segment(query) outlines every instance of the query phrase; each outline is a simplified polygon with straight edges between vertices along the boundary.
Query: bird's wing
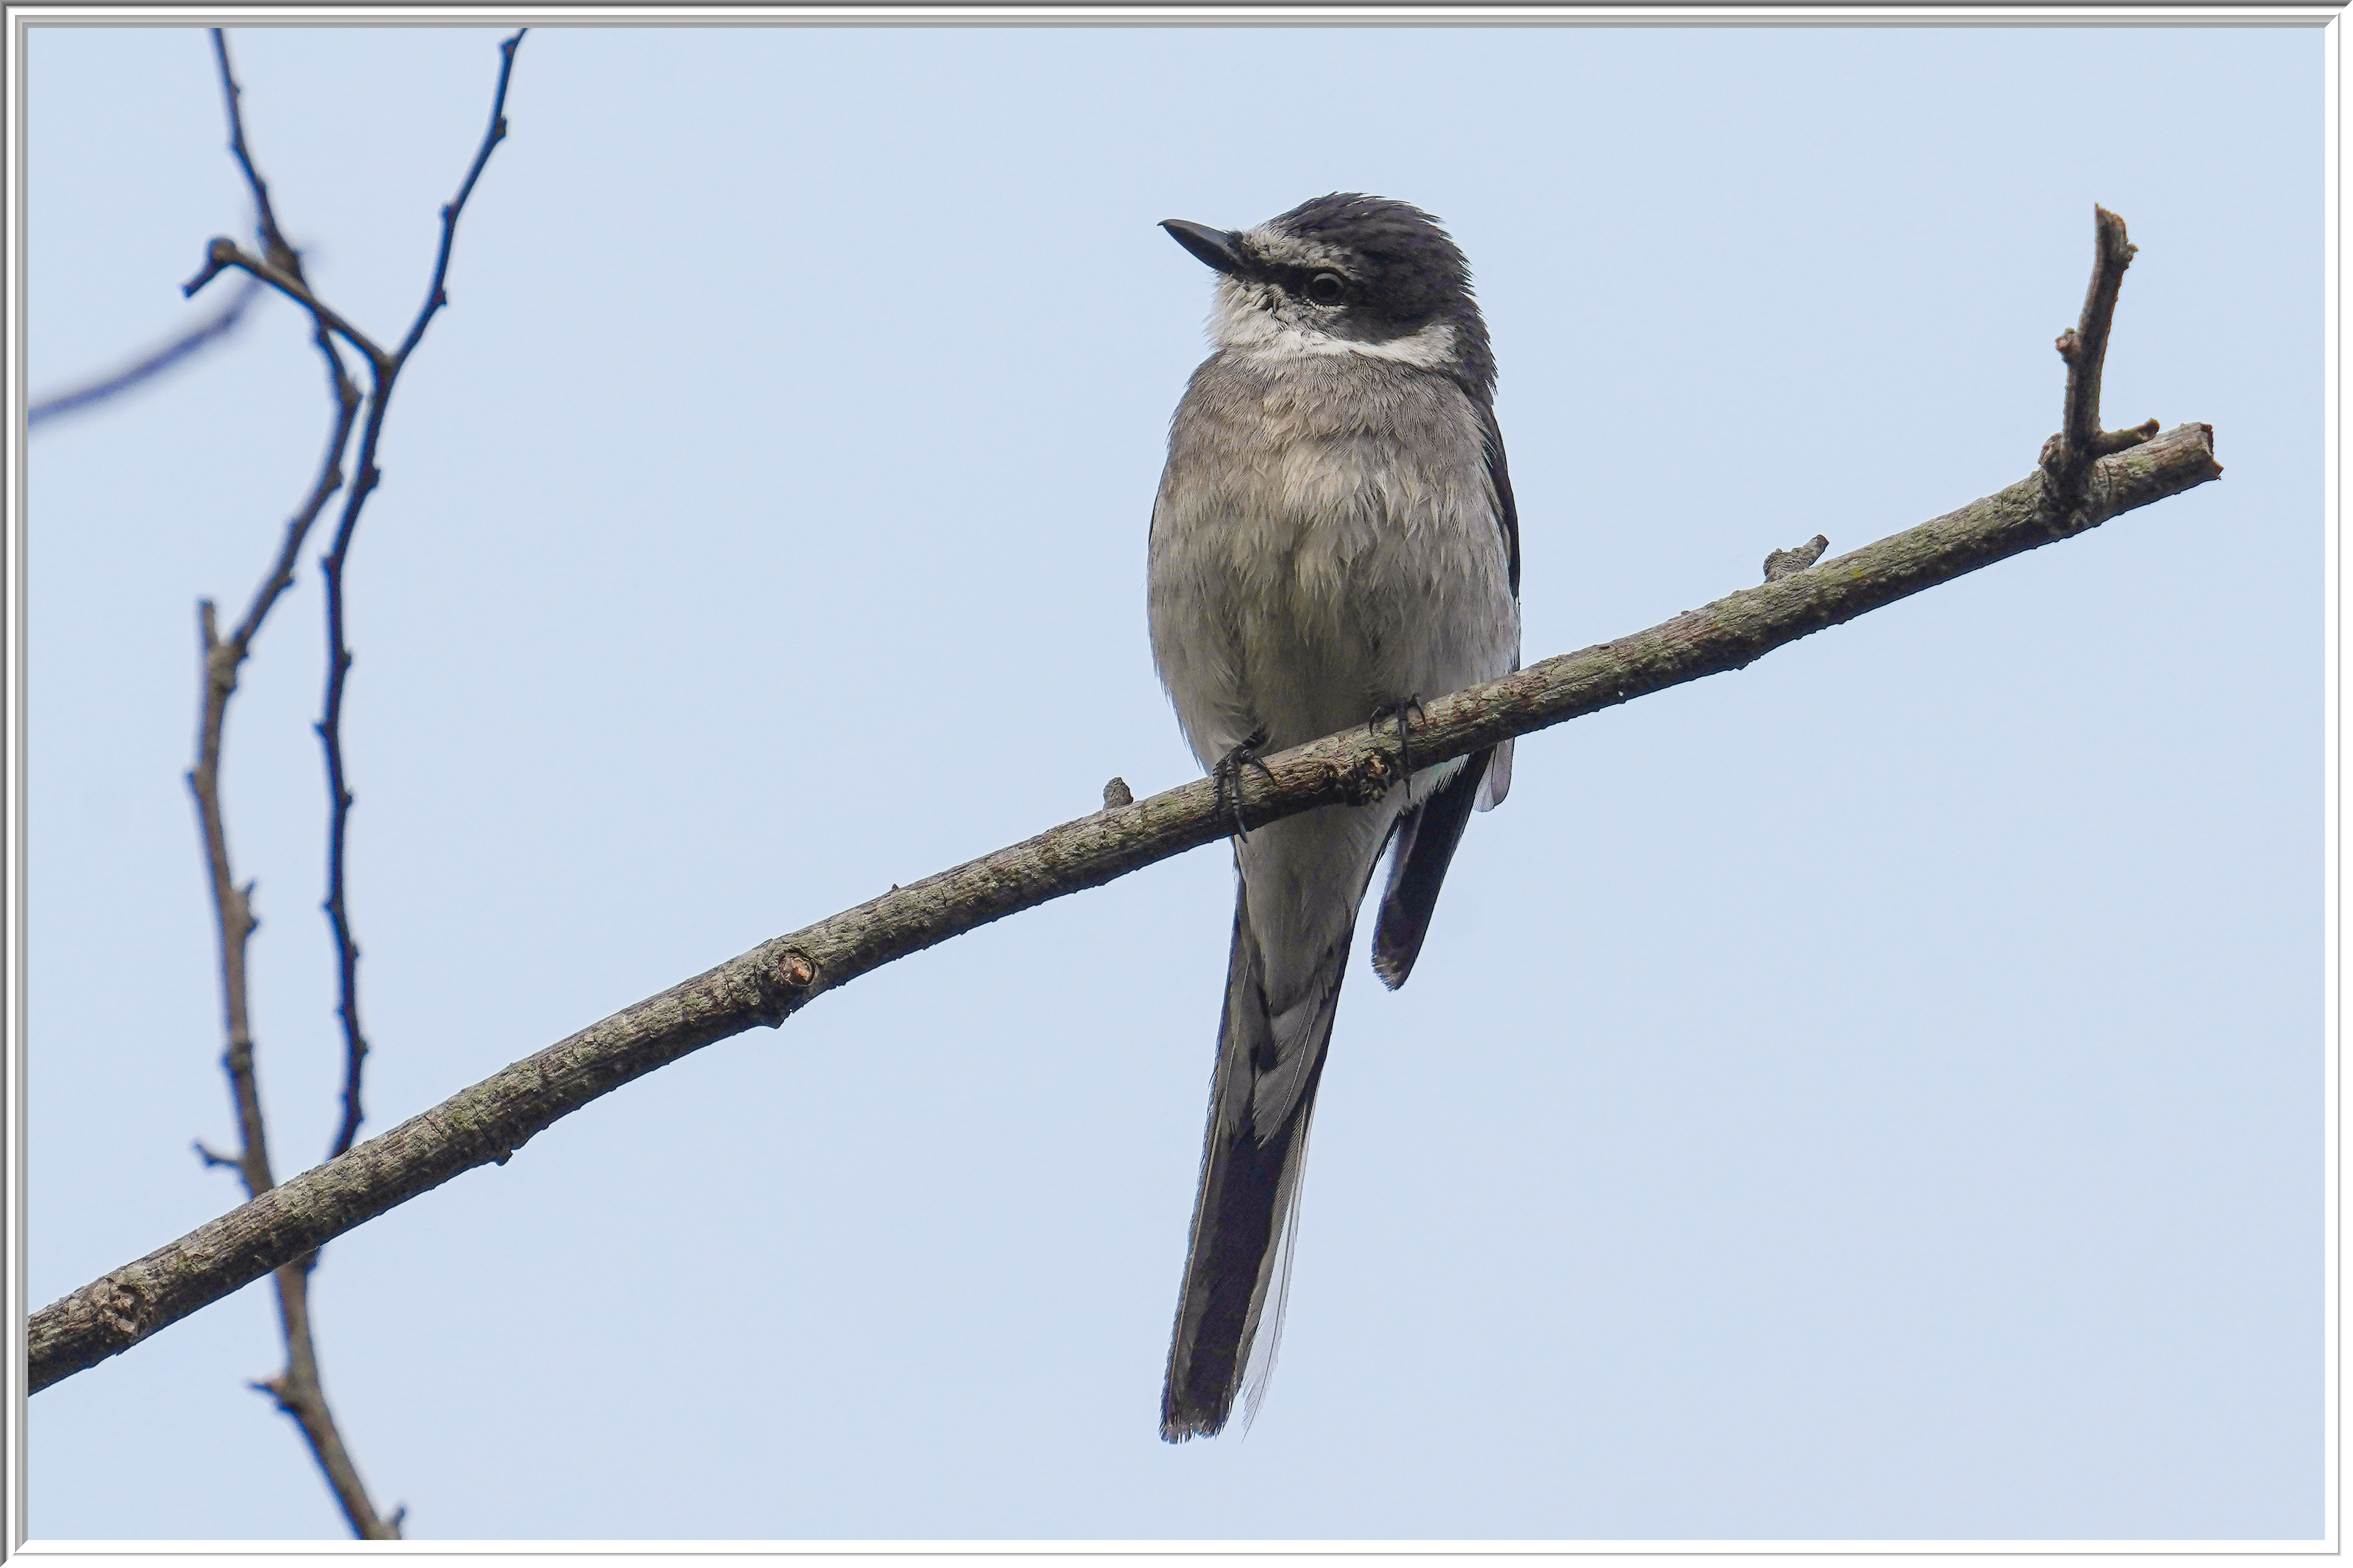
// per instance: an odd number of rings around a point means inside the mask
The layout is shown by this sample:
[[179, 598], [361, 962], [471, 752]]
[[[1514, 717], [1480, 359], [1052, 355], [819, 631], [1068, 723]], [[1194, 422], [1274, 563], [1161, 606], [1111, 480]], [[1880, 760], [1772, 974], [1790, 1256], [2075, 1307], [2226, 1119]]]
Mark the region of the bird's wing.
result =
[[[1506, 552], [1508, 580], [1515, 603], [1519, 595], [1521, 576], [1520, 536], [1516, 509], [1503, 438], [1491, 404], [1481, 404], [1483, 452], [1490, 483], [1497, 501], [1497, 520]], [[1504, 801], [1510, 788], [1514, 758], [1514, 740], [1508, 737], [1495, 747], [1485, 769], [1477, 771], [1480, 783], [1475, 803], [1476, 810], [1490, 810]], [[1444, 861], [1438, 866], [1438, 879], [1442, 879]], [[1516, 670], [1519, 663], [1516, 648], [1512, 667]], [[1434, 900], [1437, 889], [1433, 880], [1430, 897]], [[1410, 968], [1410, 954], [1405, 963]]]
[[1375, 931], [1371, 961], [1377, 975], [1392, 989], [1401, 986], [1411, 971], [1426, 934], [1446, 872], [1491, 771], [1493, 750], [1473, 753], [1446, 784], [1399, 819], [1388, 877]]
[[1481, 401], [1482, 444], [1488, 477], [1497, 500], [1497, 521], [1503, 536], [1507, 557], [1509, 584], [1515, 601], [1520, 594], [1521, 557], [1518, 521], [1503, 437], [1492, 405]]
[[[1374, 938], [1373, 961], [1376, 971], [1390, 988], [1400, 986], [1410, 973], [1426, 935], [1443, 881], [1472, 810], [1491, 809], [1504, 798], [1510, 787], [1514, 753], [1511, 738], [1472, 755], [1444, 786], [1400, 818], [1395, 837], [1395, 847]], [[1519, 526], [1503, 439], [1491, 405], [1480, 404], [1482, 447], [1512, 591], [1516, 600], [1520, 581]]]

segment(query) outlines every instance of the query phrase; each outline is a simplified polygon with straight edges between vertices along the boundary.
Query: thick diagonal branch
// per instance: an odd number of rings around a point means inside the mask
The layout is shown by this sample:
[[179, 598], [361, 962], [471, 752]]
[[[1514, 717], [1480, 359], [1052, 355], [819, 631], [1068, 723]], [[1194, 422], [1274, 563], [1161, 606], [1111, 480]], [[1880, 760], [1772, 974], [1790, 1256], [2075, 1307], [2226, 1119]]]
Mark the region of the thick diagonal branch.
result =
[[[37, 1391], [122, 1350], [275, 1267], [480, 1164], [501, 1163], [554, 1121], [697, 1048], [760, 1025], [776, 1025], [820, 993], [966, 931], [1224, 837], [1230, 828], [1215, 782], [1207, 779], [1090, 816], [770, 942], [586, 1028], [43, 1310], [31, 1320], [31, 1386]], [[2210, 426], [2189, 424], [2097, 463], [2088, 479], [2084, 506], [2055, 512], [2040, 472], [1957, 511], [1782, 579], [1742, 590], [1647, 630], [1534, 665], [1504, 679], [1430, 702], [1411, 731], [1412, 757], [1423, 766], [1750, 662], [1775, 647], [2217, 478]], [[1253, 824], [1326, 805], [1375, 799], [1398, 778], [1392, 732], [1373, 738], [1361, 727], [1269, 758], [1237, 783]]]

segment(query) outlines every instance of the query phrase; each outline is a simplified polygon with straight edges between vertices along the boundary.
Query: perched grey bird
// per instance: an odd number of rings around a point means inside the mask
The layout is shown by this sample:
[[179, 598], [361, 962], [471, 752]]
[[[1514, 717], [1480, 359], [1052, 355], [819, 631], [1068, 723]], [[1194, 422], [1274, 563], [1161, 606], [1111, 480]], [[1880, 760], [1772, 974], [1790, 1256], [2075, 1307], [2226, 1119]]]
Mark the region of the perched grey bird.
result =
[[[1205, 766], [1230, 780], [1253, 757], [1362, 724], [1403, 721], [1415, 704], [1513, 671], [1520, 654], [1518, 525], [1493, 407], [1494, 363], [1462, 254], [1431, 216], [1403, 202], [1335, 193], [1239, 233], [1172, 219], [1162, 226], [1218, 274], [1210, 328], [1217, 350], [1195, 373], [1175, 416], [1149, 540], [1149, 606], [1154, 658], [1190, 746]], [[1468, 816], [1503, 799], [1512, 773], [1510, 743], [1420, 771], [1377, 805], [1326, 807], [1237, 833], [1237, 910], [1200, 1180], [1164, 1396], [1162, 1436], [1172, 1442], [1222, 1429], [1248, 1371], [1253, 1407], [1272, 1363], [1309, 1127], [1358, 908], [1384, 847], [1395, 847], [1372, 949], [1375, 971], [1393, 988], [1410, 973]], [[1275, 1321], [1253, 1358], [1271, 1300]]]

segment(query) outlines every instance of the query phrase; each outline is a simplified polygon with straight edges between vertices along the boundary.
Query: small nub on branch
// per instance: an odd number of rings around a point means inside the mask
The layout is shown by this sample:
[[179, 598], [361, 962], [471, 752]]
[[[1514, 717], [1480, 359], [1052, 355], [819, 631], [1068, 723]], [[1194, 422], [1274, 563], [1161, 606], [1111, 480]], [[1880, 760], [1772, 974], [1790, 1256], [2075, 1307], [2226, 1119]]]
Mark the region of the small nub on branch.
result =
[[2107, 456], [2144, 443], [2155, 437], [2159, 430], [2159, 422], [2154, 417], [2128, 429], [2101, 432], [2093, 441], [2093, 453], [2095, 458]]
[[1818, 534], [1804, 544], [1769, 552], [1763, 564], [1764, 580], [1769, 583], [1793, 575], [1812, 566], [1828, 549], [1827, 535]]
[[240, 263], [242, 257], [239, 248], [234, 240], [226, 237], [216, 237], [208, 244], [205, 265], [196, 275], [182, 286], [184, 297], [192, 297], [223, 271]]

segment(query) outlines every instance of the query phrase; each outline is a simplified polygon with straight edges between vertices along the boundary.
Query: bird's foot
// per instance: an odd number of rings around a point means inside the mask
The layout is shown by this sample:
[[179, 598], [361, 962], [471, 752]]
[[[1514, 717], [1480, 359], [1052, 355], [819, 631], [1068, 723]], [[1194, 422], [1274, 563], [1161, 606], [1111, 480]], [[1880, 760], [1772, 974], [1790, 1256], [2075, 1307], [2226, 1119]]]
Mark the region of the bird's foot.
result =
[[1397, 702], [1383, 703], [1374, 710], [1367, 722], [1368, 734], [1376, 735], [1383, 720], [1395, 720], [1397, 729], [1400, 777], [1409, 783], [1412, 772], [1410, 762], [1409, 732], [1407, 726], [1408, 714], [1417, 722], [1426, 718], [1418, 694]]
[[1241, 811], [1240, 779], [1244, 768], [1255, 765], [1273, 783], [1273, 775], [1258, 753], [1257, 748], [1266, 743], [1269, 732], [1261, 724], [1225, 753], [1210, 771], [1217, 789], [1217, 803], [1223, 807], [1230, 799], [1230, 807], [1238, 838], [1248, 842], [1248, 833]]

